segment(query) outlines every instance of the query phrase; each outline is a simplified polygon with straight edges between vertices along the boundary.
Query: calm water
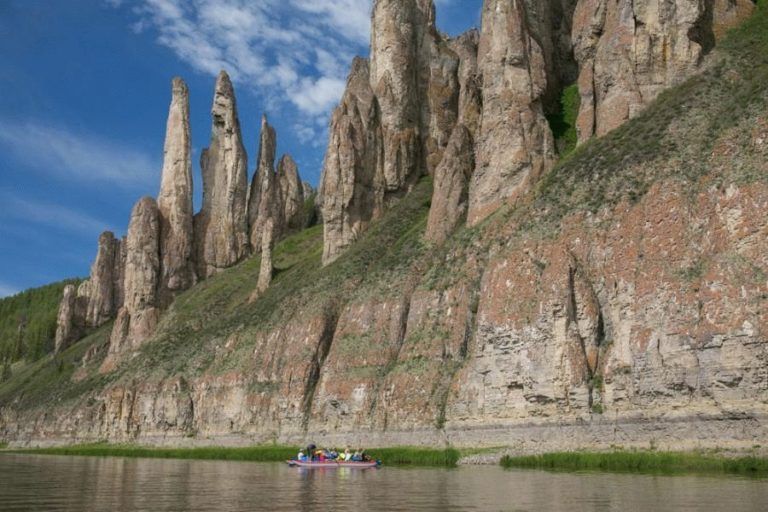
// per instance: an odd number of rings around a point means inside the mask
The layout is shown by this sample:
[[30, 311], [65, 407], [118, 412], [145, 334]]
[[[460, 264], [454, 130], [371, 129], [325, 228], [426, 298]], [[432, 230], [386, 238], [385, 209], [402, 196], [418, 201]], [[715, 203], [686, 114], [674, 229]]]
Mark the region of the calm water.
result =
[[768, 511], [768, 481], [727, 477], [649, 476], [602, 474], [557, 474], [534, 471], [506, 471], [496, 467], [469, 467], [452, 470], [383, 468], [378, 470], [298, 470], [280, 464], [43, 456], [0, 454], [0, 510], [4, 512], [19, 511], [283, 511], [312, 510], [355, 511], [484, 510], [523, 511], [728, 511]]

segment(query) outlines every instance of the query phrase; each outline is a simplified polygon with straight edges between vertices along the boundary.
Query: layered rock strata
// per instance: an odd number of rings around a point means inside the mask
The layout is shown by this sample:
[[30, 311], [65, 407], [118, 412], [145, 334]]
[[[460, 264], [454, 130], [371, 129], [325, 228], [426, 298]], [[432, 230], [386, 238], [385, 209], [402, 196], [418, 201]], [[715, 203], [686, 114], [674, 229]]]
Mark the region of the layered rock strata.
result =
[[116, 363], [118, 356], [123, 352], [137, 349], [153, 332], [160, 317], [160, 304], [158, 291], [161, 280], [160, 241], [160, 212], [154, 199], [145, 197], [138, 202], [133, 209], [126, 239], [127, 255], [125, 270], [125, 301], [117, 316], [110, 339], [109, 354], [102, 367], [104, 371], [111, 369]]
[[204, 150], [201, 157], [203, 184], [203, 202], [201, 211], [195, 216], [196, 261], [198, 277], [206, 278], [241, 261], [247, 255], [249, 246], [247, 208], [247, 156], [243, 145], [233, 86], [227, 74], [222, 71], [217, 79], [212, 110], [213, 123], [210, 147]]
[[167, 305], [171, 302], [175, 293], [190, 288], [196, 281], [196, 272], [194, 266], [193, 193], [190, 122], [189, 115], [189, 93], [186, 84], [179, 78], [174, 78], [172, 84], [172, 97], [167, 124], [161, 185], [157, 201], [160, 217], [161, 282], [159, 291], [162, 303]]

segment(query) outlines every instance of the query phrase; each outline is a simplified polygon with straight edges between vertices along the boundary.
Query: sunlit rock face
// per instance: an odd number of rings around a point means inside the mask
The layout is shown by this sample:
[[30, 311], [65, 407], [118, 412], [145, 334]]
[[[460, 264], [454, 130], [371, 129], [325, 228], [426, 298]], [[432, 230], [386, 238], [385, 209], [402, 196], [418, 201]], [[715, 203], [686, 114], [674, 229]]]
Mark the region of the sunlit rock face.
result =
[[109, 354], [101, 368], [106, 371], [112, 368], [122, 353], [136, 349], [151, 336], [159, 320], [160, 310], [158, 291], [161, 273], [160, 262], [160, 214], [155, 200], [146, 196], [136, 204], [132, 212], [126, 241], [125, 290], [125, 301], [117, 316], [110, 339]]
[[194, 266], [193, 191], [188, 88], [182, 79], [174, 78], [172, 85], [172, 97], [167, 124], [161, 185], [157, 201], [160, 217], [160, 229], [161, 276], [160, 293], [162, 302], [166, 304], [171, 302], [175, 294], [192, 286], [196, 281], [196, 274]]
[[547, 87], [544, 54], [538, 42], [533, 38], [529, 29], [524, 3], [508, 0], [488, 0], [484, 3], [478, 55], [478, 67], [483, 83], [481, 120], [476, 142], [477, 159], [476, 168], [471, 180], [469, 198], [468, 223], [474, 226], [505, 203], [524, 193], [553, 164], [555, 155], [552, 134], [543, 111], [542, 99]]
[[241, 261], [247, 255], [249, 246], [247, 208], [247, 158], [242, 139], [233, 86], [227, 74], [222, 71], [217, 79], [212, 110], [213, 123], [210, 146], [203, 151], [201, 158], [203, 181], [203, 202], [201, 211], [195, 216], [196, 263], [199, 277], [206, 278]]
[[579, 141], [583, 142], [595, 135], [604, 135], [638, 114], [666, 88], [680, 83], [700, 68], [704, 58], [713, 48], [719, 36], [751, 14], [755, 4], [750, 0], [665, 1], [653, 0], [631, 1], [580, 0], [574, 12], [572, 39], [575, 57], [579, 66], [578, 84], [581, 95], [581, 108], [578, 120]]

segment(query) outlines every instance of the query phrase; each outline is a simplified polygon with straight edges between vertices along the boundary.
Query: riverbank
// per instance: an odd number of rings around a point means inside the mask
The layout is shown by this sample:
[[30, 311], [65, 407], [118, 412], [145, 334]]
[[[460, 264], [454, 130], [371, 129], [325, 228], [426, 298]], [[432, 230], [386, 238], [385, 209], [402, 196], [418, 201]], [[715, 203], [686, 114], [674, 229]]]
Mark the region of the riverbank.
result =
[[[299, 446], [271, 445], [244, 447], [217, 447], [169, 448], [128, 445], [99, 444], [91, 444], [43, 448], [17, 449], [7, 450], [14, 453], [31, 454], [88, 456], [105, 457], [125, 457], [175, 459], [218, 460], [263, 462], [280, 462], [295, 458], [299, 450]], [[383, 464], [397, 466], [455, 467], [462, 454], [457, 449], [431, 449], [411, 447], [393, 447], [366, 450], [375, 460], [381, 460]]]
[[709, 452], [613, 451], [615, 452], [563, 452], [524, 456], [504, 455], [500, 461], [501, 467], [570, 471], [590, 470], [595, 471], [618, 472], [658, 473], [671, 474], [694, 473], [729, 474], [768, 477], [768, 458], [750, 455], [725, 455]]

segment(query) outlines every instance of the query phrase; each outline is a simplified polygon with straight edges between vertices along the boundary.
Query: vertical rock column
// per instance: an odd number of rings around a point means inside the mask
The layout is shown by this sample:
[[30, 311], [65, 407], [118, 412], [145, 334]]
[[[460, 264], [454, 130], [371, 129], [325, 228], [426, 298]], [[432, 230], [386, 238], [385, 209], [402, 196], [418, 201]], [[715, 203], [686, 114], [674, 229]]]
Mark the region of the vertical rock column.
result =
[[353, 62], [345, 92], [339, 105], [332, 115], [329, 133], [329, 144], [326, 152], [319, 193], [321, 203], [324, 231], [323, 263], [327, 265], [336, 260], [345, 249], [353, 242], [383, 207], [384, 186], [383, 169], [383, 146], [380, 114], [377, 102], [370, 85], [369, 62], [357, 57]]
[[474, 155], [471, 135], [465, 126], [460, 124], [454, 130], [442, 160], [435, 172], [433, 196], [429, 214], [425, 238], [439, 244], [444, 242], [466, 213], [468, 193], [467, 188], [474, 166]]
[[541, 48], [528, 31], [524, 2], [513, 0], [485, 0], [482, 15], [482, 26], [478, 54], [478, 63], [483, 85], [482, 118], [476, 142], [477, 154], [476, 168], [470, 183], [468, 223], [474, 226], [502, 205], [520, 195], [554, 163], [553, 136], [544, 115], [541, 100], [546, 88], [545, 62]]
[[280, 233], [280, 237], [289, 231], [302, 229], [306, 223], [303, 210], [305, 197], [304, 192], [304, 188], [299, 175], [297, 164], [290, 155], [283, 155], [280, 160], [277, 167], [277, 175], [279, 203], [282, 219]]
[[75, 341], [82, 337], [85, 331], [85, 319], [87, 302], [86, 298], [78, 296], [77, 290], [74, 285], [68, 285], [64, 288], [62, 300], [60, 304], [57, 319], [57, 327], [55, 335], [55, 353], [59, 353], [67, 348]]
[[266, 224], [269, 219], [274, 220], [277, 212], [277, 201], [278, 197], [275, 173], [276, 143], [276, 134], [274, 129], [267, 121], [266, 116], [262, 116], [261, 131], [257, 167], [251, 183], [248, 204], [249, 236], [251, 246], [254, 252], [260, 252], [262, 245], [262, 239]]
[[201, 159], [203, 182], [203, 208], [195, 217], [196, 264], [199, 278], [206, 278], [239, 262], [248, 253], [247, 184], [247, 158], [243, 145], [233, 86], [227, 74], [222, 71], [217, 79], [212, 110], [213, 123], [210, 147], [204, 150]]
[[400, 192], [425, 172], [425, 155], [422, 149], [422, 106], [425, 102], [426, 83], [420, 83], [420, 77], [428, 83], [429, 71], [429, 49], [424, 46], [425, 37], [434, 23], [434, 7], [431, 0], [376, 0], [372, 9], [370, 83], [380, 107], [383, 138], [383, 163], [384, 183], [388, 192]]
[[144, 197], [136, 204], [132, 212], [126, 242], [125, 293], [125, 303], [119, 312], [112, 331], [108, 356], [102, 366], [102, 371], [108, 371], [113, 368], [119, 355], [124, 352], [137, 349], [154, 331], [160, 316], [158, 290], [161, 279], [160, 246], [160, 215], [155, 199]]
[[120, 288], [122, 284], [119, 278], [122, 264], [121, 260], [122, 254], [121, 241], [115, 238], [112, 232], [107, 231], [101, 234], [99, 238], [97, 254], [92, 266], [89, 280], [86, 319], [86, 324], [90, 327], [97, 327], [112, 319], [122, 304]]
[[172, 84], [172, 97], [167, 124], [161, 186], [157, 202], [160, 215], [160, 233], [161, 279], [159, 292], [162, 304], [167, 305], [172, 301], [173, 295], [194, 285], [196, 278], [193, 260], [194, 245], [193, 230], [193, 187], [191, 163], [191, 142], [189, 112], [189, 93], [186, 85], [181, 78], [174, 78]]

